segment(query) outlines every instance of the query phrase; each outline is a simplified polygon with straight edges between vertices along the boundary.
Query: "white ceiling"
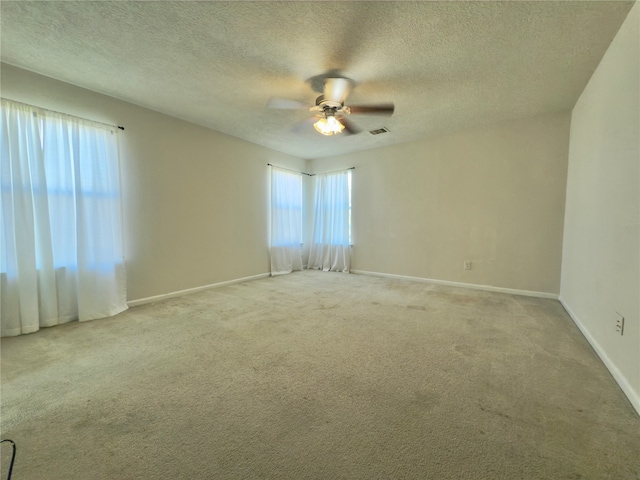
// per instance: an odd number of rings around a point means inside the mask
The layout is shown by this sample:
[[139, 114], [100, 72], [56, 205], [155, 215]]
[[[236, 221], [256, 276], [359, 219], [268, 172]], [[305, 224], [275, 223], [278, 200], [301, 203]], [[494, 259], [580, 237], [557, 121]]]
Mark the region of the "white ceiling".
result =
[[[634, 2], [627, 1], [439, 2], [252, 2], [46, 1], [0, 1], [2, 61], [190, 121], [265, 146], [303, 158], [317, 158], [415, 140], [471, 126], [572, 108]], [[323, 137], [310, 126], [300, 134], [293, 131], [295, 124], [312, 114], [303, 110], [273, 110], [265, 106], [271, 97], [292, 98], [312, 105], [319, 94], [317, 79], [333, 71], [357, 82], [346, 104], [396, 103], [394, 116], [353, 115], [350, 119], [365, 131], [356, 135]], [[387, 127], [391, 133], [373, 136], [365, 130]]]

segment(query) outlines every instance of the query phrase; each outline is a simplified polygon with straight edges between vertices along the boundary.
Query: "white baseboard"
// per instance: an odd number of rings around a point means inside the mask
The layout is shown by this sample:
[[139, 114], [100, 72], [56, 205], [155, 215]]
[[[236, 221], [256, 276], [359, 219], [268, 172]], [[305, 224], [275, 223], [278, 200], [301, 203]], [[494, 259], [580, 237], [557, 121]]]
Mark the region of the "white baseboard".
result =
[[606, 352], [592, 335], [579, 318], [561, 297], [558, 299], [568, 314], [592, 347], [629, 400], [629, 401], [640, 416], [640, 396], [631, 386], [626, 378], [614, 363], [610, 359]]
[[409, 276], [384, 273], [373, 272], [358, 270], [352, 270], [349, 272], [357, 274], [407, 280], [440, 285], [495, 292], [534, 297], [552, 299], [558, 300], [558, 294], [542, 292], [514, 289], [484, 285], [473, 284], [440, 280]]
[[127, 303], [129, 307], [133, 307], [157, 301], [194, 293], [210, 289], [243, 282], [269, 277], [271, 273], [260, 274], [236, 279], [192, 288], [144, 298], [128, 301]]

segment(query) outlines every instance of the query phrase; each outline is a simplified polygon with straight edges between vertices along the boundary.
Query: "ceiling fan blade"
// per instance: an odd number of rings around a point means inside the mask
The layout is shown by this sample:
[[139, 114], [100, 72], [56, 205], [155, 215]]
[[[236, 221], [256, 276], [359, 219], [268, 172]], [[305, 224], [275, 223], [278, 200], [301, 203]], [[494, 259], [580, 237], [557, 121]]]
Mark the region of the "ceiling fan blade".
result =
[[289, 99], [276, 97], [272, 97], [266, 105], [270, 108], [283, 109], [294, 110], [303, 109], [308, 110], [310, 106], [300, 101]]
[[325, 100], [329, 100], [341, 104], [343, 104], [349, 92], [350, 85], [350, 81], [345, 78], [327, 78], [324, 82], [324, 96]]
[[306, 131], [313, 131], [312, 126], [318, 119], [317, 115], [303, 120], [294, 125], [292, 129], [292, 133], [303, 133]]
[[357, 127], [349, 120], [345, 117], [341, 116], [340, 117], [336, 117], [341, 124], [345, 127], [344, 133], [349, 134], [356, 134], [360, 132], [361, 130]]
[[392, 115], [394, 111], [394, 104], [390, 103], [389, 104], [367, 105], [349, 106], [350, 112], [352, 114], [375, 114]]

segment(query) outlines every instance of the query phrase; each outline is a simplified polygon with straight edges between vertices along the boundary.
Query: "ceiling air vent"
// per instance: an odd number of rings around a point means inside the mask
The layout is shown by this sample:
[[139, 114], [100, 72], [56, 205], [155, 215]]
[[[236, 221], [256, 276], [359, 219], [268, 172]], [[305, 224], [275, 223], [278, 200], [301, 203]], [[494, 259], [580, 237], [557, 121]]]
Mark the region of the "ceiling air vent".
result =
[[376, 135], [389, 132], [389, 131], [386, 127], [382, 127], [384, 128], [381, 128], [369, 131], [370, 134], [375, 135]]

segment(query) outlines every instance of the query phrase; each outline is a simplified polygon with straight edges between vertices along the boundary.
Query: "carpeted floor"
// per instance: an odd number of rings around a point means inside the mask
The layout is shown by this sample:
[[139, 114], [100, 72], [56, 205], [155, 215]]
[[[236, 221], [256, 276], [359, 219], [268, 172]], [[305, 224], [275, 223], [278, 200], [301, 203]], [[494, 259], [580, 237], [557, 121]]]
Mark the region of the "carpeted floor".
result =
[[[364, 276], [309, 271], [237, 284], [135, 308], [111, 319], [51, 328], [26, 336], [2, 339], [2, 438], [12, 438], [19, 446], [13, 480], [134, 479], [640, 479], [640, 419], [558, 301], [506, 295]], [[3, 449], [3, 473], [6, 477], [7, 449]]]

